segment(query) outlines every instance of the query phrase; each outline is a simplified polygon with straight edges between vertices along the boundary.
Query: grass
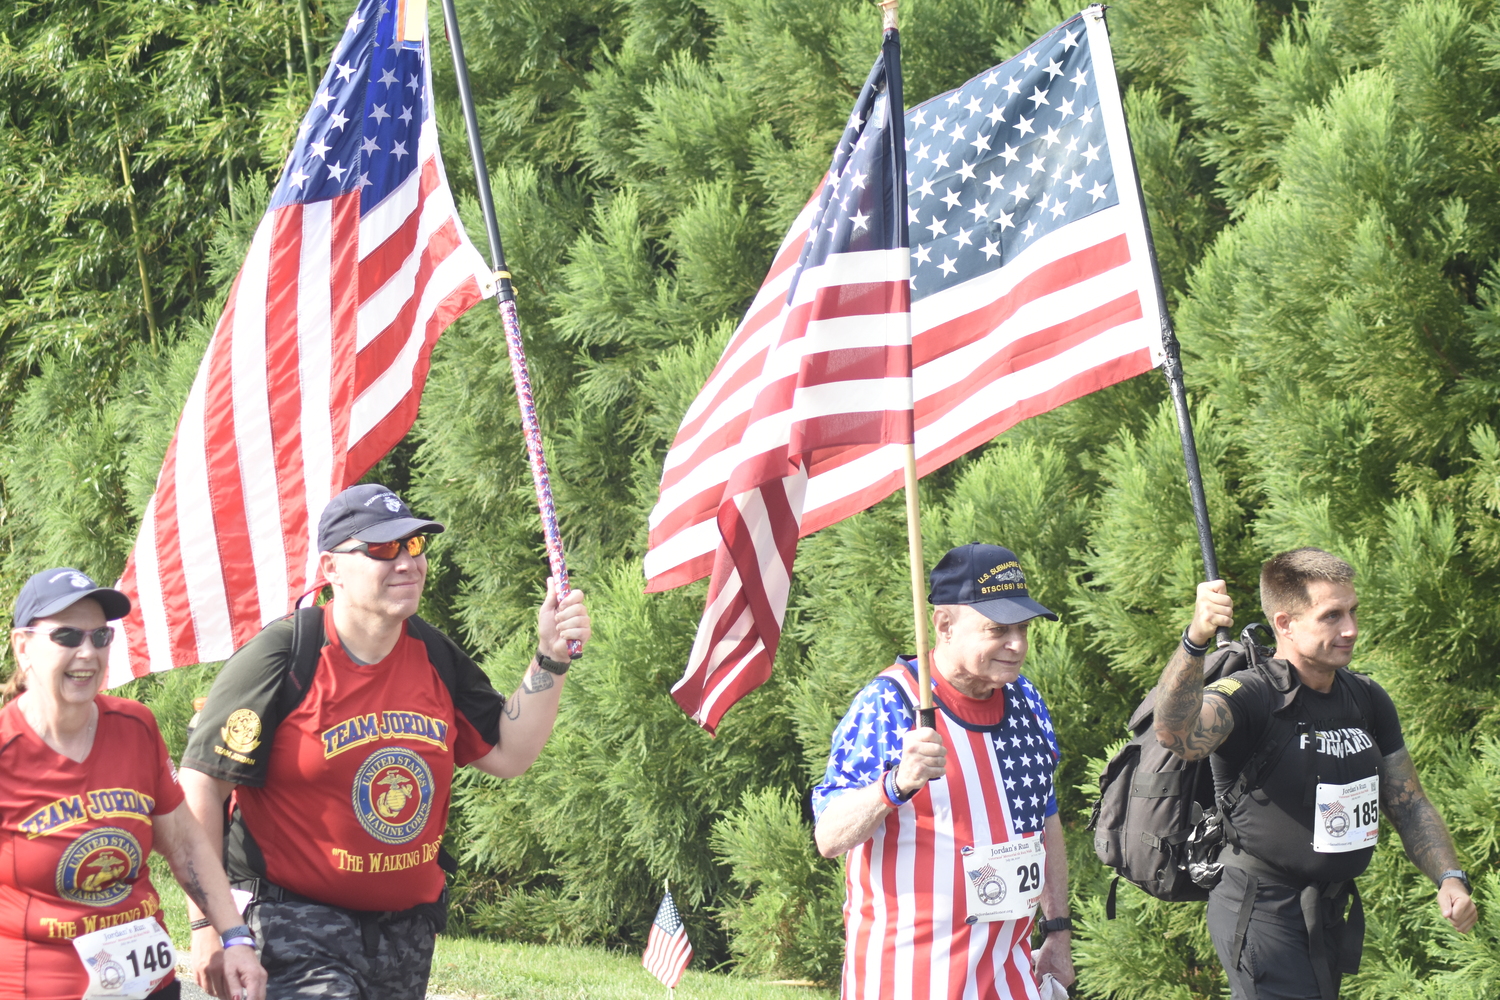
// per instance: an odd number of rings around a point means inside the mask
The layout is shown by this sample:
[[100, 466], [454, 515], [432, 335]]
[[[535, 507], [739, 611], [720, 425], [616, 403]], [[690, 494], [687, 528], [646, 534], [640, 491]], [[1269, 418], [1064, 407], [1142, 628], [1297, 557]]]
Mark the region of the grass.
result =
[[[601, 948], [526, 945], [476, 938], [439, 937], [428, 994], [462, 1000], [664, 1000], [669, 996], [663, 986], [642, 967], [639, 955], [607, 951]], [[690, 970], [679, 983], [675, 996], [681, 1000], [828, 1000], [834, 993], [805, 987], [760, 982], [728, 975]], [[187, 966], [189, 938], [183, 894], [162, 858], [152, 857], [152, 880], [162, 899], [163, 912], [183, 969]]]
[[[665, 1000], [668, 991], [641, 965], [640, 956], [587, 947], [564, 947], [515, 944], [470, 938], [439, 938], [428, 994], [490, 1000], [574, 1000], [581, 997], [590, 1000]], [[674, 994], [682, 1000], [823, 1000], [833, 995], [826, 991], [761, 982], [689, 969]]]

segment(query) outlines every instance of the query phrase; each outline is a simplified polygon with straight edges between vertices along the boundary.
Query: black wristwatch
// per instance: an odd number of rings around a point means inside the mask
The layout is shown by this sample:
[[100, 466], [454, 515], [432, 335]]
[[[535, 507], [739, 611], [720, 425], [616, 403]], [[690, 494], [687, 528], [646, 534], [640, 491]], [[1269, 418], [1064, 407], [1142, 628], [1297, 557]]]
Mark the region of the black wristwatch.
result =
[[1038, 921], [1036, 925], [1040, 931], [1042, 942], [1051, 932], [1066, 930], [1071, 932], [1074, 928], [1070, 915]]
[[538, 665], [544, 670], [552, 674], [559, 676], [566, 674], [571, 665], [571, 662], [553, 660], [538, 650], [535, 655]]
[[1459, 880], [1463, 885], [1467, 893], [1472, 896], [1472, 887], [1466, 872], [1454, 869], [1442, 872], [1438, 877], [1436, 881], [1439, 888], [1446, 879], [1453, 878]]

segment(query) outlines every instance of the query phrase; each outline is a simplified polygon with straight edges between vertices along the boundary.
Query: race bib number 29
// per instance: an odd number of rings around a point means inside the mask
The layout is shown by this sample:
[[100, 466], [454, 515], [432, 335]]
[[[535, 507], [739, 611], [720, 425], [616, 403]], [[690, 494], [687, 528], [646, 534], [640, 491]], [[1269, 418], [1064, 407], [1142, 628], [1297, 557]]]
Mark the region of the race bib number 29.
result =
[[1319, 853], [1342, 853], [1376, 846], [1378, 838], [1379, 814], [1379, 776], [1375, 775], [1346, 785], [1319, 783], [1316, 790], [1316, 815], [1314, 819], [1313, 849]]
[[981, 845], [962, 848], [962, 854], [968, 910], [966, 923], [1012, 920], [1030, 916], [1039, 902], [1045, 882], [1045, 848], [1040, 836], [1001, 844]]
[[76, 937], [72, 942], [89, 976], [90, 984], [83, 1000], [142, 1000], [161, 985], [174, 968], [176, 959], [173, 947], [166, 933], [153, 917], [139, 920]]

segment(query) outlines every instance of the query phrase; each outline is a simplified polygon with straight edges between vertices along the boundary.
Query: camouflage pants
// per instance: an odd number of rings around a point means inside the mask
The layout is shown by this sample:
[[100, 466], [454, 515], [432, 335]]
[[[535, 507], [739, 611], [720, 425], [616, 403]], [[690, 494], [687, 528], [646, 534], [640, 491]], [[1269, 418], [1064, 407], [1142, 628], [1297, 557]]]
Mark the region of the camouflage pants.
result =
[[364, 914], [310, 902], [276, 902], [261, 900], [248, 907], [246, 916], [260, 943], [261, 961], [268, 974], [267, 1000], [424, 1000], [435, 945], [435, 931], [427, 916], [408, 914]]

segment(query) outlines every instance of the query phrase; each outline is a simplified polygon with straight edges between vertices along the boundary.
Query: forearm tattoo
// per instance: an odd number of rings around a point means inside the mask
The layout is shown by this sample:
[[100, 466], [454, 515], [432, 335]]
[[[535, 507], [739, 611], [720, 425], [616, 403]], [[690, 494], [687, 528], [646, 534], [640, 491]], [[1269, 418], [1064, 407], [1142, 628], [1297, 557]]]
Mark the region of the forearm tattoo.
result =
[[1407, 856], [1420, 871], [1434, 880], [1444, 871], [1459, 868], [1456, 848], [1441, 816], [1425, 794], [1408, 750], [1404, 747], [1382, 759], [1380, 791], [1383, 810], [1400, 836]]
[[523, 687], [526, 692], [534, 694], [544, 691], [553, 687], [555, 683], [554, 676], [549, 672], [537, 666], [528, 673], [523, 682]]
[[1188, 760], [1196, 760], [1207, 756], [1220, 746], [1233, 729], [1234, 721], [1227, 700], [1215, 692], [1203, 692], [1202, 657], [1190, 657], [1180, 645], [1164, 670], [1158, 689], [1154, 718], [1155, 730], [1159, 743], [1172, 752]]
[[194, 904], [206, 915], [207, 899], [206, 893], [202, 886], [193, 861], [189, 859], [186, 863], [184, 877], [178, 880], [185, 893]]

